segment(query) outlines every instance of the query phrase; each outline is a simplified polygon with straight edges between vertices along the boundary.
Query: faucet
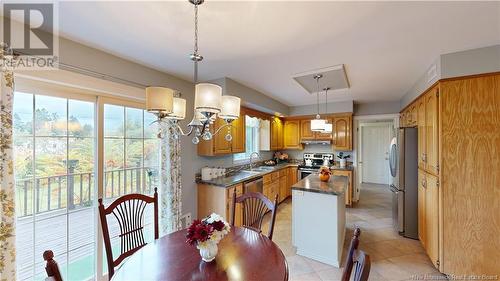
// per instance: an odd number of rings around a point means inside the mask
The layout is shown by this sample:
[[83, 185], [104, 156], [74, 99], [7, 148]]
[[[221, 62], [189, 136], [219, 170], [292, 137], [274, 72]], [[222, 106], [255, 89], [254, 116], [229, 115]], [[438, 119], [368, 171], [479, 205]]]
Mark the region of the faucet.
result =
[[260, 159], [260, 154], [257, 152], [252, 152], [250, 156], [250, 170], [254, 169], [253, 168], [253, 163], [252, 159], [253, 161], [253, 156], [256, 155], [258, 159], [259, 157]]

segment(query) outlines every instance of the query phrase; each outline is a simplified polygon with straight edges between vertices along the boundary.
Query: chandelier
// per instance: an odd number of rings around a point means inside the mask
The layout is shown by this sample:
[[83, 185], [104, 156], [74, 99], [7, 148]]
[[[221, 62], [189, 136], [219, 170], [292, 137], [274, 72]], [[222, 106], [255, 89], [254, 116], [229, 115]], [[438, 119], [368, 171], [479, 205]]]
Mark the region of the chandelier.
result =
[[[194, 78], [195, 90], [194, 111], [193, 118], [187, 126], [189, 131], [184, 132], [178, 122], [185, 119], [186, 109], [186, 100], [176, 96], [175, 90], [164, 87], [146, 87], [146, 103], [147, 111], [153, 113], [158, 117], [158, 121], [166, 120], [174, 125], [175, 128], [173, 137], [177, 138], [181, 135], [190, 135], [194, 133], [192, 141], [195, 145], [200, 142], [200, 138], [207, 141], [212, 139], [214, 135], [218, 134], [224, 127], [227, 127], [226, 141], [232, 141], [231, 128], [231, 123], [240, 117], [240, 98], [234, 96], [222, 95], [222, 88], [218, 85], [210, 83], [198, 83], [198, 63], [202, 61], [203, 57], [198, 52], [198, 6], [202, 4], [205, 0], [189, 0], [190, 3], [194, 5], [194, 52], [189, 55], [190, 59], [194, 64]], [[215, 123], [216, 118], [222, 118], [225, 123], [212, 133], [209, 127]]]

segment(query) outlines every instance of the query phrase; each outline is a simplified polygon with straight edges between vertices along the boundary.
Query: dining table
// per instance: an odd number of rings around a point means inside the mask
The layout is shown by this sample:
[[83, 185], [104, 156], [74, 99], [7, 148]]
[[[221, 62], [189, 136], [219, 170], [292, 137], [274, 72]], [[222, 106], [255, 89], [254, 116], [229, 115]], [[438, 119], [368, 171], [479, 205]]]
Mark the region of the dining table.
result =
[[117, 269], [111, 279], [113, 281], [160, 280], [263, 280], [275, 281], [288, 280], [288, 266], [285, 256], [278, 246], [266, 236], [259, 232], [245, 227], [232, 227], [230, 232], [219, 242], [216, 258], [211, 262], [204, 262], [201, 258], [199, 251], [195, 246], [189, 245], [186, 241], [187, 230], [185, 229], [166, 235], [144, 246], [130, 257]]

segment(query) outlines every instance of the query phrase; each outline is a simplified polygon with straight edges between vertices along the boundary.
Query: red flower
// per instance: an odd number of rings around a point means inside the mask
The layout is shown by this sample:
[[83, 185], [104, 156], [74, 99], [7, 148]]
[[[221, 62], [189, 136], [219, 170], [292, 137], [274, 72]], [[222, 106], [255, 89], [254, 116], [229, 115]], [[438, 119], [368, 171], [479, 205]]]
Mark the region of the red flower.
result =
[[200, 220], [194, 220], [190, 227], [188, 228], [188, 232], [186, 236], [187, 240], [186, 242], [192, 245], [193, 245], [199, 242], [203, 242], [207, 240], [210, 236], [214, 230], [214, 228], [212, 225], [206, 224]]
[[215, 230], [220, 231], [222, 231], [225, 226], [224, 222], [220, 221], [216, 221], [212, 223], [211, 224]]

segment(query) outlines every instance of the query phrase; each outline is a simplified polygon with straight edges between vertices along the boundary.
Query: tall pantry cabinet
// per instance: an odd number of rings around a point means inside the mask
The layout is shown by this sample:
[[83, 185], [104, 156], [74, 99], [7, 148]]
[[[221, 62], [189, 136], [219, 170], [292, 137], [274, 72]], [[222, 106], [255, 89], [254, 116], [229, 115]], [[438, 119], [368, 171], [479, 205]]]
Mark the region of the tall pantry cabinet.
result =
[[500, 240], [498, 236], [500, 231], [500, 128], [500, 73], [480, 75], [441, 80], [424, 93], [402, 112], [402, 118], [410, 114], [403, 115], [408, 108], [415, 108], [417, 122], [402, 122], [403, 125], [412, 124], [418, 128], [418, 181], [418, 216], [419, 238], [433, 264], [443, 273], [458, 275], [494, 275], [500, 273]]

